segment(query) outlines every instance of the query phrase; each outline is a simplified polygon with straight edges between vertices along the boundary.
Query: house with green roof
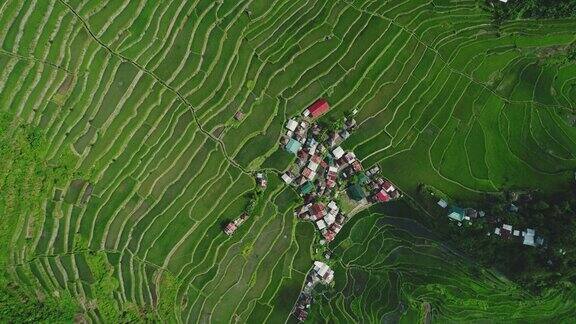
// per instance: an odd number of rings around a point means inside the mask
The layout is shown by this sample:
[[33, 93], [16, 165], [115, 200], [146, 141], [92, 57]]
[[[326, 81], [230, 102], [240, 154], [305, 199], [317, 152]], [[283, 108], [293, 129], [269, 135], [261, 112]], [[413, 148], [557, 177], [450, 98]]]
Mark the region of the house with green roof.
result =
[[304, 195], [309, 194], [314, 188], [314, 186], [312, 182], [308, 181], [307, 182], [303, 184], [300, 188], [301, 194]]
[[364, 199], [366, 196], [365, 192], [359, 184], [352, 184], [354, 185], [350, 185], [347, 189], [347, 192], [350, 198], [357, 201]]
[[368, 176], [367, 176], [365, 172], [360, 172], [357, 176], [357, 182], [362, 185], [364, 185], [371, 181], [370, 180]]
[[291, 138], [285, 147], [288, 152], [295, 154], [299, 151], [301, 147], [301, 143], [296, 140], [292, 138]]
[[448, 216], [449, 218], [457, 221], [461, 221], [463, 220], [465, 215], [465, 211], [464, 209], [459, 207], [453, 206], [454, 207], [450, 207]]

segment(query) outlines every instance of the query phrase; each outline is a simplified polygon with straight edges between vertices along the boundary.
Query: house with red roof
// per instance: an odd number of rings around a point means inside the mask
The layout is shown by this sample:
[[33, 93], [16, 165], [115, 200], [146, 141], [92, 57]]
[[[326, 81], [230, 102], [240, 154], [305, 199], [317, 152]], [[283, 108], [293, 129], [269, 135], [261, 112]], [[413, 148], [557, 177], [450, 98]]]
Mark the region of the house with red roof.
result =
[[325, 113], [329, 110], [329, 106], [328, 102], [324, 99], [319, 99], [315, 102], [304, 111], [304, 116], [310, 116], [314, 118], [318, 117]]
[[387, 202], [390, 200], [390, 196], [388, 194], [385, 190], [380, 190], [374, 197], [375, 200], [381, 202]]
[[395, 189], [391, 182], [390, 182], [386, 180], [386, 181], [383, 182], [382, 187], [386, 192], [390, 192], [395, 190]]
[[327, 242], [330, 242], [334, 240], [336, 233], [330, 230], [328, 230], [323, 233], [323, 235], [324, 237]]
[[237, 229], [237, 225], [233, 222], [231, 222], [227, 224], [224, 229], [225, 234], [230, 235], [232, 235], [235, 231]]
[[326, 213], [324, 205], [320, 203], [315, 203], [310, 207], [310, 211], [313, 216], [317, 219], [319, 219], [323, 218]]

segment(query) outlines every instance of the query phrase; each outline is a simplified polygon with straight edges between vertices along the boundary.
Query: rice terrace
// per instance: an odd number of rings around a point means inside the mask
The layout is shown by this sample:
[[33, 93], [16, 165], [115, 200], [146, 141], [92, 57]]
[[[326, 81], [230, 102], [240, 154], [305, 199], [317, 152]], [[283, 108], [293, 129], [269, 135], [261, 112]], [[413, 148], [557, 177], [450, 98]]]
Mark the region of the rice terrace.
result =
[[509, 323], [574, 323], [576, 313], [576, 0], [2, 0], [0, 12], [0, 322], [161, 323]]

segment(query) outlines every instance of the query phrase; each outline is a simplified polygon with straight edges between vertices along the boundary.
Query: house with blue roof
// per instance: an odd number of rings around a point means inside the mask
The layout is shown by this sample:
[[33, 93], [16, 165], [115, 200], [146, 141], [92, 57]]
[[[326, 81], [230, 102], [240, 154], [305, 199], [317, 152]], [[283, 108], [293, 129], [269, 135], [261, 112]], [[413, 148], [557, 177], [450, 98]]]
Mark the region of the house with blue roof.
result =
[[291, 138], [285, 147], [287, 151], [293, 154], [297, 154], [297, 153], [300, 149], [302, 145], [302, 144], [296, 140], [292, 138]]
[[453, 206], [454, 207], [450, 207], [448, 216], [449, 218], [457, 221], [461, 221], [463, 220], [465, 215], [465, 211], [464, 209], [459, 207]]

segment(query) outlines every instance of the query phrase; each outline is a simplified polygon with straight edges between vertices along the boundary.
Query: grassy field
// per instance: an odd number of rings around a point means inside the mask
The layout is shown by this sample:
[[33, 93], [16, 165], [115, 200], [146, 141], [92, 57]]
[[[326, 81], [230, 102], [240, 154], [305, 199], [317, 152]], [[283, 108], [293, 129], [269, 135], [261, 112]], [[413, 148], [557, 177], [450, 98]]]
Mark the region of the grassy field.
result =
[[[474, 199], [478, 193], [499, 191], [502, 187], [536, 187], [546, 191], [561, 190], [576, 167], [576, 129], [568, 124], [566, 116], [576, 109], [576, 64], [546, 65], [541, 53], [576, 41], [576, 20], [512, 21], [495, 28], [481, 0], [323, 1], [310, 0], [174, 1], [7, 0], [0, 3], [0, 111], [7, 117], [2, 147], [13, 153], [0, 155], [0, 247], [0, 263], [6, 269], [5, 280], [19, 284], [28, 296], [52, 297], [71, 296], [81, 316], [90, 321], [116, 322], [140, 317], [171, 322], [285, 322], [313, 259], [314, 231], [310, 224], [298, 224], [291, 211], [299, 198], [276, 177], [276, 171], [286, 168], [291, 158], [276, 150], [285, 120], [323, 95], [332, 104], [331, 117], [358, 109], [359, 130], [346, 142], [368, 166], [379, 162], [384, 174], [411, 196], [420, 182], [428, 183], [456, 199]], [[434, 317], [456, 320], [484, 319], [495, 309], [512, 319], [524, 297], [527, 320], [537, 318], [539, 307], [503, 279], [484, 271], [475, 285], [467, 272], [446, 268], [464, 264], [458, 257], [393, 227], [370, 225], [390, 218], [367, 212], [351, 227], [340, 245], [343, 263], [337, 270], [337, 292], [329, 292], [316, 313], [343, 321], [400, 316], [408, 321], [421, 315], [418, 306], [425, 301], [433, 304]], [[254, 189], [253, 171], [266, 170], [270, 183], [248, 221], [230, 238], [221, 233], [221, 223], [239, 216], [246, 203], [246, 195]], [[389, 290], [355, 292], [349, 285], [353, 277], [362, 282], [374, 279]], [[434, 259], [412, 274], [400, 262], [416, 255]], [[41, 149], [30, 153], [24, 141], [32, 139], [17, 132], [24, 126], [42, 140]], [[564, 314], [563, 296], [551, 296], [540, 306]], [[427, 267], [440, 267], [460, 279], [457, 284], [446, 274], [430, 273]], [[461, 290], [476, 305], [462, 304], [454, 295]], [[384, 292], [364, 311], [363, 300]], [[494, 289], [495, 284], [505, 288], [509, 304]], [[232, 117], [239, 109], [246, 114], [240, 122]], [[401, 299], [407, 312], [395, 311]], [[371, 271], [368, 267], [375, 260], [383, 262]], [[394, 249], [397, 261], [385, 260]], [[374, 234], [361, 236], [373, 227]]]

